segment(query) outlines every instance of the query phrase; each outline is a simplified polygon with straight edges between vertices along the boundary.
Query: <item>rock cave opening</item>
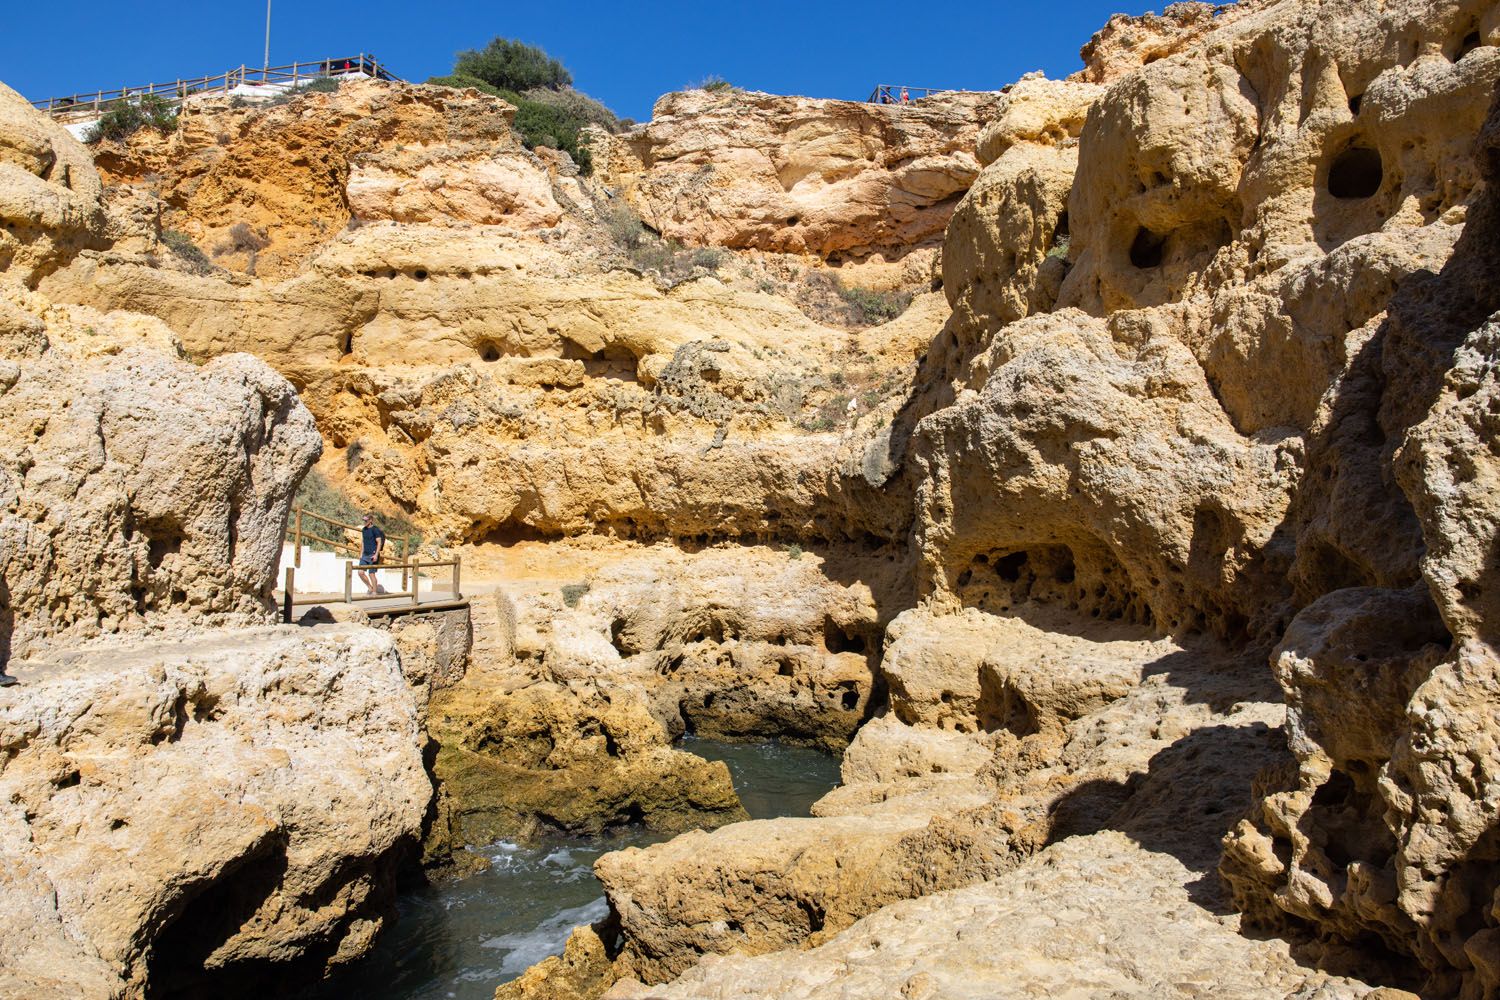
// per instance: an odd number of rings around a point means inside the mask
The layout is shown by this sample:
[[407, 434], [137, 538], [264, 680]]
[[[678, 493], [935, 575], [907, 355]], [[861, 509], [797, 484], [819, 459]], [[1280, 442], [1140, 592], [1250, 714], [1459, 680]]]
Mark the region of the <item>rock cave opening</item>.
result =
[[1161, 266], [1164, 262], [1167, 237], [1156, 233], [1145, 227], [1139, 227], [1129, 249], [1129, 259], [1134, 267], [1141, 270], [1153, 269]]
[[1384, 180], [1384, 169], [1380, 152], [1370, 147], [1356, 144], [1348, 147], [1335, 158], [1329, 169], [1327, 181], [1328, 192], [1334, 197], [1343, 200], [1363, 200], [1374, 196], [1380, 189]]

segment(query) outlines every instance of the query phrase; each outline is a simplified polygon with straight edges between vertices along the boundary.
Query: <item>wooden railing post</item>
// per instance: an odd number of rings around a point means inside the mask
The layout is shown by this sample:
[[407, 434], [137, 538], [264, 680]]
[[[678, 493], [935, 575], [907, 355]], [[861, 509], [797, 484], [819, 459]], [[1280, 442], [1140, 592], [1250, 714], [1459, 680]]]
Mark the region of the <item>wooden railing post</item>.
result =
[[455, 554], [452, 569], [452, 600], [456, 601], [462, 599], [462, 595], [460, 587], [460, 571], [461, 557]]
[[294, 550], [294, 566], [300, 569], [300, 562], [303, 542], [302, 515], [302, 510], [299, 506], [295, 513]]
[[420, 603], [420, 582], [419, 571], [420, 561], [414, 558], [411, 562], [411, 585], [410, 589], [412, 606]]
[[411, 555], [410, 536], [401, 536], [400, 541], [401, 558], [402, 562], [401, 581], [400, 590], [406, 590], [408, 582], [408, 570], [407, 563]]
[[352, 560], [347, 560], [345, 567], [344, 596], [345, 603], [349, 604], [353, 603], [352, 581], [353, 575], [353, 564]]

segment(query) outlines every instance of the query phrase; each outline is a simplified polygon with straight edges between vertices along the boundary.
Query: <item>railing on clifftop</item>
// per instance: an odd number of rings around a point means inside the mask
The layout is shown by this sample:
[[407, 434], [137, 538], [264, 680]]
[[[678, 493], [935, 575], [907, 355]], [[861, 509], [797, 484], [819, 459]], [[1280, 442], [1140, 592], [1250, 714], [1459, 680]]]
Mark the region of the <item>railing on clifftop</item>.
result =
[[321, 78], [338, 78], [357, 77], [403, 82], [371, 54], [361, 53], [354, 56], [333, 58], [262, 68], [242, 66], [214, 75], [76, 94], [33, 101], [32, 106], [63, 122], [96, 119], [113, 108], [148, 95], [162, 98], [172, 105], [180, 107], [189, 98], [229, 94], [240, 88], [267, 88], [289, 90]]
[[914, 100], [935, 94], [956, 92], [954, 88], [936, 88], [914, 87], [903, 85], [877, 85], [867, 99], [867, 103], [888, 104], [901, 104], [900, 93], [906, 92], [910, 100]]

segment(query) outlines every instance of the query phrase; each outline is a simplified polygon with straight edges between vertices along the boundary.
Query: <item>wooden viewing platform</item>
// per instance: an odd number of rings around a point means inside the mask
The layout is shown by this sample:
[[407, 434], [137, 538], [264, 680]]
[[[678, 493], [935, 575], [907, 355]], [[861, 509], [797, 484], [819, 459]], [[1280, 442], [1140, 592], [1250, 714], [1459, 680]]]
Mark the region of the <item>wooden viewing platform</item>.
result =
[[[284, 536], [292, 546], [292, 562], [284, 568], [284, 587], [277, 596], [286, 622], [292, 622], [294, 606], [354, 609], [357, 605], [368, 616], [386, 616], [461, 608], [469, 606], [461, 590], [461, 558], [423, 560], [413, 554], [414, 537], [410, 535], [387, 536], [387, 549], [396, 552], [396, 560], [361, 566], [355, 562], [361, 553], [361, 544], [349, 541], [346, 532], [359, 533], [363, 528], [296, 507]], [[296, 589], [297, 571], [302, 568], [304, 546], [322, 545], [336, 554], [348, 554], [342, 565], [342, 589], [338, 591], [305, 591], [299, 594]], [[363, 582], [356, 582], [355, 573], [366, 571], [400, 570], [400, 589], [376, 594], [363, 593]], [[424, 573], [430, 585], [424, 594], [422, 587]], [[328, 566], [324, 566], [322, 586], [326, 587]], [[438, 575], [435, 570], [450, 571]]]
[[149, 96], [158, 97], [177, 107], [192, 98], [231, 95], [242, 89], [246, 96], [273, 96], [321, 78], [336, 79], [354, 77], [404, 82], [368, 52], [355, 55], [258, 68], [242, 65], [220, 74], [75, 94], [32, 101], [33, 107], [64, 123], [97, 119], [117, 106]]

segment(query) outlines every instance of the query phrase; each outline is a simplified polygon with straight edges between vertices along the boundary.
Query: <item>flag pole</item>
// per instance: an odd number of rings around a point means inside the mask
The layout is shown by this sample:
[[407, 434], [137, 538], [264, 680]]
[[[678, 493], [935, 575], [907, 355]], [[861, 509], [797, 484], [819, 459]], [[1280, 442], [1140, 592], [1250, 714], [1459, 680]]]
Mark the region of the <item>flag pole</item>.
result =
[[263, 67], [263, 84], [269, 68], [269, 55], [271, 12], [271, 0], [267, 0], [266, 17], [265, 44]]

